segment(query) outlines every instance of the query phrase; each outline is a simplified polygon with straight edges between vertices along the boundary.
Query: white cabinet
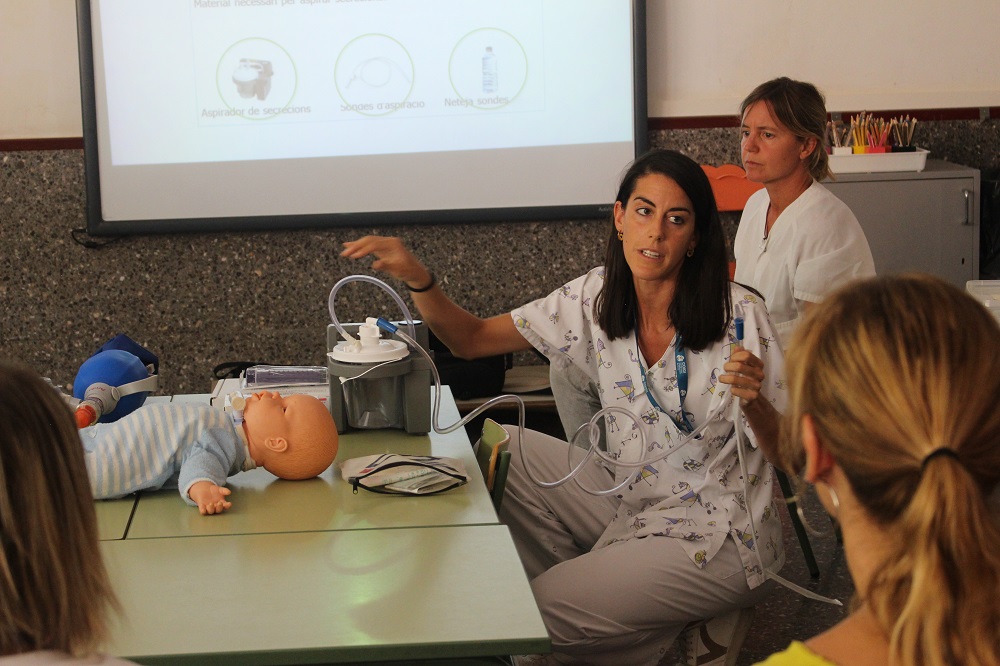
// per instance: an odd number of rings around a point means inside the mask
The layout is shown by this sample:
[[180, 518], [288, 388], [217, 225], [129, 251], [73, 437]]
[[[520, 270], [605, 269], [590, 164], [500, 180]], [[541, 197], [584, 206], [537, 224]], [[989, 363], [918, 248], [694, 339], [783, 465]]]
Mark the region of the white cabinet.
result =
[[878, 274], [917, 271], [935, 274], [964, 289], [966, 281], [979, 278], [979, 215], [980, 172], [976, 169], [936, 160], [928, 160], [924, 171], [853, 174], [841, 174], [822, 183], [851, 208], [864, 230], [872, 252]]

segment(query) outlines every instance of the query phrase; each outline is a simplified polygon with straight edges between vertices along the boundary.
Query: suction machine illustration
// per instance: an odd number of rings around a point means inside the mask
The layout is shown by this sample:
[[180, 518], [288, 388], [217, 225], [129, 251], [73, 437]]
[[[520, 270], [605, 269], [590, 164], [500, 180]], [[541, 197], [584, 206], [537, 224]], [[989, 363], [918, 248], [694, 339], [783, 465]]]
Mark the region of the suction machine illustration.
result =
[[254, 97], [262, 101], [267, 97], [271, 89], [271, 81], [273, 74], [273, 69], [271, 61], [246, 58], [242, 58], [234, 72], [232, 79], [240, 96], [248, 99]]

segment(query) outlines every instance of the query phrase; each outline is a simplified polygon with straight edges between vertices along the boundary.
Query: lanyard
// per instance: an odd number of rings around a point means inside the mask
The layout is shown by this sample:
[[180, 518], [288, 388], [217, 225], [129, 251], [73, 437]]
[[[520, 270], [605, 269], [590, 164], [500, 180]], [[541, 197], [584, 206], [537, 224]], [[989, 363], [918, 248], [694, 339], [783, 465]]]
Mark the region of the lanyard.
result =
[[675, 418], [660, 406], [649, 389], [646, 377], [646, 370], [643, 365], [641, 352], [638, 345], [638, 335], [636, 331], [636, 348], [643, 386], [648, 399], [656, 410], [668, 416], [683, 433], [690, 434], [694, 429], [683, 408], [688, 387], [688, 371], [686, 351], [682, 344], [681, 336], [677, 335], [677, 343], [674, 350], [674, 355], [676, 374], [680, 405], [680, 419]]

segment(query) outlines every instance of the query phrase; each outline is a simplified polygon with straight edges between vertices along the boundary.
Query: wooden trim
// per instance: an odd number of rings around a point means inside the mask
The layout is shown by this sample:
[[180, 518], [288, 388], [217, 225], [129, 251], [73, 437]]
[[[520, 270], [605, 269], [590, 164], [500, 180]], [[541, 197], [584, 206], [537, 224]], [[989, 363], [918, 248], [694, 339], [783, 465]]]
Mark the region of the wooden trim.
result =
[[84, 142], [82, 137], [68, 137], [64, 138], [13, 139], [0, 139], [0, 152], [31, 151], [56, 150], [71, 150], [84, 148]]
[[[921, 121], [1000, 120], [1000, 107], [969, 107], [963, 108], [873, 111], [877, 115], [887, 117], [895, 117], [908, 115]], [[695, 116], [648, 118], [648, 129], [652, 131], [690, 129], [733, 128], [739, 127], [739, 121], [736, 115], [730, 116]], [[81, 150], [84, 146], [83, 137], [66, 137], [64, 138], [0, 139], [0, 152], [56, 150]], [[844, 112], [838, 112], [842, 119], [857, 115], [860, 111]]]
[[648, 129], [653, 130], [703, 129], [710, 128], [738, 128], [740, 124], [738, 116], [734, 115], [730, 116], [700, 116], [678, 117], [650, 118], [648, 122]]
[[[965, 108], [902, 110], [882, 110], [869, 112], [876, 115], [888, 118], [908, 115], [921, 121], [954, 121], [965, 120], [1000, 119], [1000, 107], [971, 107]], [[739, 127], [739, 119], [734, 116], [699, 116], [656, 118], [650, 118], [648, 122], [649, 130], [667, 130], [721, 128], [732, 128]], [[860, 114], [862, 110], [837, 112], [841, 119], [848, 119], [852, 116]]]

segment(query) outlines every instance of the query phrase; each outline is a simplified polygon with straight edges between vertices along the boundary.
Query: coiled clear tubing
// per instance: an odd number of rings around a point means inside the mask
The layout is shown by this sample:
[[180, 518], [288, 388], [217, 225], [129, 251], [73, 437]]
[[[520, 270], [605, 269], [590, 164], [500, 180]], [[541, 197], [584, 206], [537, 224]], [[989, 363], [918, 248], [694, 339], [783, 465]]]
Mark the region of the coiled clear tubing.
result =
[[[524, 401], [518, 395], [506, 394], [491, 398], [452, 425], [444, 426], [439, 425], [441, 386], [440, 376], [431, 356], [415, 339], [414, 320], [406, 304], [396, 291], [379, 279], [364, 275], [351, 275], [343, 278], [335, 284], [330, 293], [328, 305], [332, 324], [345, 339], [353, 339], [345, 330], [336, 315], [335, 304], [337, 294], [343, 286], [352, 282], [363, 282], [377, 286], [390, 295], [403, 314], [408, 333], [401, 332], [394, 324], [383, 318], [377, 320], [380, 328], [399, 337], [413, 350], [423, 355], [429, 363], [435, 386], [432, 416], [432, 427], [435, 433], [446, 434], [455, 431], [486, 410], [499, 404], [512, 402], [517, 405], [519, 442], [524, 442], [525, 418]], [[529, 479], [538, 486], [545, 488], [554, 488], [573, 480], [585, 491], [594, 495], [605, 495], [618, 492], [631, 478], [627, 475], [621, 483], [611, 488], [598, 490], [586, 487], [576, 478], [590, 459], [596, 458], [607, 466], [634, 469], [664, 459], [666, 454], [642, 458], [636, 462], [626, 462], [612, 457], [600, 448], [600, 420], [612, 414], [625, 416], [638, 426], [639, 422], [635, 415], [621, 407], [610, 406], [604, 408], [597, 413], [572, 436], [567, 454], [569, 473], [554, 481], [546, 481], [537, 477], [529, 461], [529, 456], [524, 445], [518, 447], [522, 466]], [[645, 437], [642, 428], [637, 428], [642, 452], [646, 452]], [[584, 455], [575, 465], [572, 461], [572, 452], [584, 450]], [[577, 445], [577, 441], [586, 434], [588, 438], [587, 446]], [[688, 437], [693, 437], [700, 433], [703, 425]]]
[[[612, 488], [595, 490], [582, 484], [578, 477], [584, 466], [593, 458], [608, 468], [637, 469], [662, 460], [689, 441], [698, 438], [707, 425], [726, 408], [723, 404], [718, 412], [710, 416], [669, 451], [632, 462], [628, 462], [613, 458], [600, 448], [600, 420], [615, 414], [627, 416], [636, 427], [640, 445], [645, 457], [647, 450], [645, 436], [639, 420], [634, 414], [623, 408], [614, 406], [604, 407], [570, 437], [567, 457], [569, 472], [561, 478], [554, 481], [545, 481], [538, 478], [531, 467], [524, 443], [525, 409], [523, 400], [518, 395], [508, 394], [493, 397], [452, 425], [445, 427], [439, 425], [441, 386], [440, 376], [431, 356], [415, 339], [413, 319], [408, 308], [399, 295], [383, 282], [370, 276], [356, 275], [343, 278], [333, 287], [328, 301], [332, 323], [345, 338], [351, 339], [336, 318], [334, 306], [335, 297], [340, 288], [349, 282], [360, 281], [373, 284], [388, 292], [404, 314], [409, 334], [402, 333], [395, 325], [383, 318], [378, 318], [378, 326], [385, 331], [398, 337], [412, 349], [422, 354], [428, 362], [433, 375], [435, 387], [432, 417], [432, 427], [435, 433], [445, 434], [455, 431], [490, 407], [506, 402], [515, 402], [518, 409], [518, 429], [520, 461], [524, 472], [533, 483], [544, 488], [555, 488], [572, 480], [587, 494], [600, 496], [616, 493], [632, 480], [632, 474], [625, 474], [622, 482]], [[746, 460], [746, 442], [740, 400], [734, 397], [732, 404], [732, 416], [737, 444], [737, 451], [745, 492], [750, 493], [747, 485], [749, 477]], [[758, 565], [767, 577], [807, 598], [842, 606], [840, 601], [812, 592], [764, 568], [759, 551], [754, 550]], [[573, 451], [584, 450], [583, 458], [575, 465], [572, 461]], [[757, 534], [756, 521], [750, 512], [751, 532]], [[585, 434], [587, 438], [587, 447], [576, 443]]]
[[398, 293], [381, 280], [370, 276], [362, 275], [353, 275], [342, 278], [334, 286], [329, 294], [328, 305], [331, 322], [343, 338], [350, 340], [354, 339], [345, 330], [337, 318], [335, 310], [335, 298], [340, 289], [347, 284], [354, 282], [363, 282], [375, 285], [390, 295], [399, 307], [403, 314], [411, 340], [415, 335], [414, 321], [407, 306]]

